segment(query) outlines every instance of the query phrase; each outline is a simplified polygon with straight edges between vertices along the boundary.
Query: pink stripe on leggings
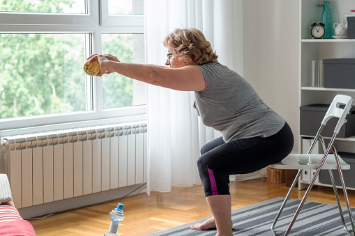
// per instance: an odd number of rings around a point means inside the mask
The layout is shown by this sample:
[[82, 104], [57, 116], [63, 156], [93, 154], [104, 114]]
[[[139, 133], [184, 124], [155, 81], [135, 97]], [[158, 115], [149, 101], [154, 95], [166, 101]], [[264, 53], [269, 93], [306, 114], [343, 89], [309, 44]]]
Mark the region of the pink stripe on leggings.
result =
[[209, 176], [210, 180], [211, 186], [212, 195], [218, 195], [216, 182], [215, 179], [214, 174], [213, 176], [213, 171], [210, 169], [208, 169]]

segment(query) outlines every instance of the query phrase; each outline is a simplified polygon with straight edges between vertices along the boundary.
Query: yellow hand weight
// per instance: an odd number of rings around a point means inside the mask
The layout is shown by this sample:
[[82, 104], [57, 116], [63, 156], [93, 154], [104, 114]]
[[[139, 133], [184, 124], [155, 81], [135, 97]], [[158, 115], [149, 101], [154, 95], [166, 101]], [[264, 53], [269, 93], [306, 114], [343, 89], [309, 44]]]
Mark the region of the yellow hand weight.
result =
[[86, 74], [93, 76], [95, 76], [99, 73], [100, 69], [100, 66], [97, 60], [96, 60], [91, 63], [88, 61], [85, 63], [83, 68]]

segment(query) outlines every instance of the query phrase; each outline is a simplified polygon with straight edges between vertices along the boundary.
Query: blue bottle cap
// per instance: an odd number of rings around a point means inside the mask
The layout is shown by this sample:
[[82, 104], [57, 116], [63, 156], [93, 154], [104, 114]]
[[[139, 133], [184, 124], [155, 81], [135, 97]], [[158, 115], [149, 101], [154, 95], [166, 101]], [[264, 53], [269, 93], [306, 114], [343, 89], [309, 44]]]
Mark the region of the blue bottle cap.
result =
[[123, 204], [119, 203], [116, 209], [119, 211], [122, 211], [123, 207]]

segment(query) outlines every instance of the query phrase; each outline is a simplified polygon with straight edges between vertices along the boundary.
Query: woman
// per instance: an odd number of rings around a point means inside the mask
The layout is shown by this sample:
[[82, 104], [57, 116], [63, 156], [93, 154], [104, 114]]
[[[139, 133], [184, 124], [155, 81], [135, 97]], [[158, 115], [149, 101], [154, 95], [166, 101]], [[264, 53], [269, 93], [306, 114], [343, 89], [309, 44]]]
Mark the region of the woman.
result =
[[217, 56], [213, 51], [210, 44], [205, 38], [202, 32], [196, 29], [190, 28], [188, 29], [176, 29], [165, 37], [164, 44], [168, 49], [167, 67], [155, 65], [144, 64], [122, 63], [115, 57], [109, 54], [101, 55], [93, 55], [88, 58], [91, 62], [98, 59], [100, 66], [99, 76], [108, 73], [116, 72], [128, 77], [154, 85], [182, 91], [194, 91], [196, 100], [194, 106], [205, 125], [213, 128], [221, 132], [221, 137], [206, 144], [201, 150], [201, 156], [197, 163], [201, 180], [203, 184], [207, 202], [213, 214], [211, 218], [201, 224], [192, 225], [190, 229], [203, 230], [211, 228], [217, 228], [217, 235], [232, 235], [231, 210], [231, 198], [229, 194], [229, 175], [250, 173], [261, 169], [273, 163], [279, 162], [290, 153], [293, 147], [293, 134], [285, 120], [267, 106], [259, 97], [251, 86], [239, 75], [217, 61]]

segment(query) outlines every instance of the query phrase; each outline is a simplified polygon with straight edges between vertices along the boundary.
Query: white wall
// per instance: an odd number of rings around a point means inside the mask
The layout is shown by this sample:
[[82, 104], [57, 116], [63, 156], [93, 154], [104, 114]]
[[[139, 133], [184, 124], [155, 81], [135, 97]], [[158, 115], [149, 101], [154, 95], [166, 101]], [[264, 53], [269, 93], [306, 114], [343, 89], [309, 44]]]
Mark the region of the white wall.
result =
[[260, 26], [259, 17], [259, 9], [258, 4], [259, 0], [243, 0], [243, 76], [253, 87], [257, 92], [259, 91], [258, 86], [259, 88], [259, 56], [260, 52], [259, 43], [259, 24]]
[[244, 44], [243, 57], [244, 60], [243, 73], [244, 78], [253, 86], [265, 103], [283, 117], [291, 127], [294, 133], [295, 141], [294, 150], [298, 152], [299, 132], [299, 37], [299, 0], [243, 0], [243, 40]]

